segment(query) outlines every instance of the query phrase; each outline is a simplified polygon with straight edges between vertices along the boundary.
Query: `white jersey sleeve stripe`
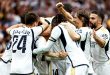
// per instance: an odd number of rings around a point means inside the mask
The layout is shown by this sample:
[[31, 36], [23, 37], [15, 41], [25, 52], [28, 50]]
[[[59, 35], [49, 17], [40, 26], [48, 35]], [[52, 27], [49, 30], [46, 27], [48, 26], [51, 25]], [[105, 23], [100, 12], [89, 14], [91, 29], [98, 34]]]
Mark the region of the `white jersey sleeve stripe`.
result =
[[49, 40], [55, 42], [57, 42], [55, 41], [57, 40], [52, 37], [50, 37]]
[[34, 41], [35, 43], [34, 38], [34, 33], [32, 29], [31, 28], [32, 36], [32, 47], [31, 45], [32, 52], [34, 49]]
[[105, 47], [105, 53], [108, 59], [107, 62], [110, 58], [108, 54], [107, 53], [107, 52], [109, 49], [109, 40]]

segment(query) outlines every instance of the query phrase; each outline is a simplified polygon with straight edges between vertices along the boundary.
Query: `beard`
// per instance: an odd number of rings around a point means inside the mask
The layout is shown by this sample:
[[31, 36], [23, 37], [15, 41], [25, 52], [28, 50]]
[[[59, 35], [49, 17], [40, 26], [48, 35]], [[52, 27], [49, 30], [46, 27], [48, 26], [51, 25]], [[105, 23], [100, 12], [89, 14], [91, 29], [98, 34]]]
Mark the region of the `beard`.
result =
[[90, 23], [89, 25], [91, 29], [95, 28], [94, 29], [96, 28], [96, 24], [94, 23]]

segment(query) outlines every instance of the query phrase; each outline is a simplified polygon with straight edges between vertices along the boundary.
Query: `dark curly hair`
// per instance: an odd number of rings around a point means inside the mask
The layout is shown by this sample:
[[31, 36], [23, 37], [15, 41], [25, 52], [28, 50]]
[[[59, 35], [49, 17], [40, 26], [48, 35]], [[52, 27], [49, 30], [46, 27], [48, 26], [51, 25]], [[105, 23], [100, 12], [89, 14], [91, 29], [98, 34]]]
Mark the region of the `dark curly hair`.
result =
[[81, 20], [82, 20], [84, 28], [85, 27], [89, 25], [89, 15], [90, 15], [89, 11], [83, 10], [82, 11], [81, 9], [77, 11], [77, 17]]
[[67, 21], [63, 15], [61, 14], [57, 14], [52, 20], [52, 26], [56, 26], [62, 22], [63, 22]]

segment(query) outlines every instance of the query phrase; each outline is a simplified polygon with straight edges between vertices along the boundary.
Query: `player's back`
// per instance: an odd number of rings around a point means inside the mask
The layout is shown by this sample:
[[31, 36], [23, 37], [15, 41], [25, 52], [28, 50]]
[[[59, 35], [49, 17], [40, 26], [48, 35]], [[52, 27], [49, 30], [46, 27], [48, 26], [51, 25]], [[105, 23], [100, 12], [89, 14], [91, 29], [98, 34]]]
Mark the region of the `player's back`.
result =
[[[72, 40], [67, 31], [62, 25], [64, 23], [62, 23], [58, 26], [60, 26], [60, 28], [63, 33], [62, 32], [60, 37], [62, 42], [62, 44], [66, 47], [64, 47], [67, 52], [68, 52], [68, 57], [70, 62], [72, 59], [73, 62], [74, 67], [75, 66], [83, 64], [87, 64], [88, 66], [88, 62], [82, 50], [81, 51], [81, 47], [80, 49], [76, 44], [75, 41]], [[79, 55], [80, 53], [80, 57]], [[70, 61], [70, 59], [71, 59], [71, 60]]]
[[11, 69], [11, 73], [18, 73], [25, 74], [32, 73], [33, 72], [32, 59], [32, 49], [33, 45], [32, 47], [33, 41], [34, 39], [32, 30], [30, 28], [24, 27], [18, 27], [20, 28], [16, 28], [12, 30], [11, 31], [11, 36], [13, 40], [12, 41], [12, 58]]

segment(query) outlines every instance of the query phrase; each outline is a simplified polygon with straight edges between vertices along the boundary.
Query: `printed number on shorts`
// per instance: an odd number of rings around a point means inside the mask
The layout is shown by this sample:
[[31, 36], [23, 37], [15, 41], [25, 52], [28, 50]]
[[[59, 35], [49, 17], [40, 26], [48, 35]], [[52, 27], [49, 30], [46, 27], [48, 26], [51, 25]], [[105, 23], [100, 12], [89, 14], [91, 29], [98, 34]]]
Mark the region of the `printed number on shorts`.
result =
[[53, 71], [53, 75], [60, 75], [58, 73], [58, 69], [54, 70]]
[[[16, 53], [16, 50], [22, 50], [22, 53], [25, 53], [25, 50], [26, 50], [26, 40], [27, 40], [27, 35], [24, 35], [20, 37], [20, 39], [18, 40], [18, 35], [14, 35], [13, 40], [14, 43], [13, 43], [13, 53]], [[14, 48], [16, 48], [15, 50]], [[16, 46], [16, 47], [15, 47]], [[16, 47], [17, 47], [17, 48]]]

